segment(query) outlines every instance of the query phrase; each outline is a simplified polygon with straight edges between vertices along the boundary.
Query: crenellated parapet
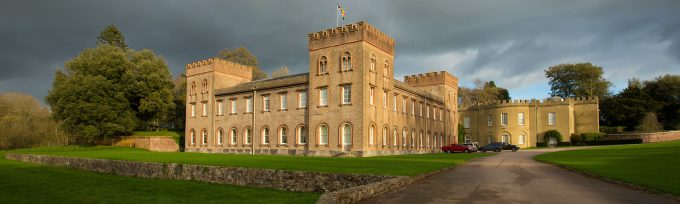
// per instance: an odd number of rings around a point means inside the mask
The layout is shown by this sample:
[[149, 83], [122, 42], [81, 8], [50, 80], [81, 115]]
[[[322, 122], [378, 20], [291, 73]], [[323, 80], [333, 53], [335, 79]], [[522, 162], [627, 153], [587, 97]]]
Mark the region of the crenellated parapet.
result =
[[437, 72], [433, 72], [418, 74], [416, 75], [404, 76], [404, 82], [409, 85], [414, 87], [432, 85], [442, 84], [446, 84], [451, 86], [457, 89], [458, 80], [456, 77], [445, 71], [441, 71]]
[[185, 67], [187, 76], [192, 76], [198, 74], [214, 71], [218, 73], [228, 74], [234, 76], [241, 78], [247, 79], [248, 81], [252, 79], [252, 71], [254, 68], [249, 66], [243, 65], [222, 59], [214, 57], [214, 58], [205, 59], [188, 64]]
[[483, 109], [494, 108], [508, 107], [527, 106], [544, 106], [567, 105], [595, 104], [598, 104], [598, 97], [597, 96], [593, 97], [586, 97], [568, 98], [564, 99], [560, 98], [550, 98], [541, 100], [537, 99], [523, 100], [502, 100], [483, 103], [473, 104], [468, 103], [460, 105], [460, 110], [467, 110], [483, 108]]
[[361, 41], [365, 41], [391, 55], [394, 55], [395, 40], [390, 37], [371, 25], [363, 21], [317, 32], [307, 34], [309, 42], [308, 45], [310, 51], [316, 50], [342, 44]]

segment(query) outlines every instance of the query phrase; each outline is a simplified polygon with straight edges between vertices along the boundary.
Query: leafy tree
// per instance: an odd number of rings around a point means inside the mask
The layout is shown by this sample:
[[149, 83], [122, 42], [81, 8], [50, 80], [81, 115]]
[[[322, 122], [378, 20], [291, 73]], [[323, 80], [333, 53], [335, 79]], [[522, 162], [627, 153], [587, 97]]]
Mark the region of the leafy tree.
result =
[[273, 71], [271, 76], [273, 77], [271, 78], [275, 78], [284, 76], [289, 75], [289, 72], [288, 67], [284, 66], [282, 66], [278, 69]]
[[218, 52], [218, 58], [225, 59], [225, 60], [240, 64], [254, 67], [252, 74], [252, 80], [256, 80], [263, 79], [267, 78], [267, 74], [259, 68], [257, 59], [249, 50], [244, 47], [239, 47], [232, 50], [226, 48]]
[[459, 123], [458, 126], [458, 143], [460, 144], [464, 143], [465, 139], [465, 134], [466, 134], [465, 130], [464, 125]]
[[109, 25], [101, 32], [97, 38], [97, 45], [101, 45], [106, 44], [121, 48], [122, 49], [126, 49], [128, 48], [125, 42], [125, 39], [122, 33], [118, 30], [116, 26], [112, 25]]
[[569, 97], [598, 96], [599, 98], [603, 98], [608, 95], [608, 89], [611, 83], [606, 80], [602, 77], [603, 73], [602, 68], [591, 64], [592, 63], [579, 63], [575, 64], [561, 64], [549, 67], [545, 72], [546, 77], [549, 79], [549, 85], [551, 86], [552, 96], [557, 96], [565, 98]]
[[162, 58], [158, 57], [150, 50], [143, 50], [129, 53], [129, 61], [134, 65], [128, 68], [124, 75], [124, 82], [125, 92], [130, 104], [131, 109], [135, 111], [137, 119], [139, 120], [137, 128], [141, 129], [154, 129], [161, 126], [171, 119], [169, 117], [174, 112], [175, 104], [173, 101], [173, 90], [174, 86], [171, 75], [167, 66]]
[[640, 132], [658, 132], [664, 129], [662, 127], [661, 125], [658, 121], [657, 119], [657, 115], [653, 112], [648, 112], [641, 121], [639, 125], [637, 126], [636, 130]]
[[608, 97], [600, 101], [600, 105], [602, 125], [609, 126], [625, 126], [627, 131], [633, 131], [639, 123], [640, 119], [644, 117], [646, 112], [654, 112], [660, 108], [660, 104], [652, 99], [648, 94], [643, 91], [641, 83], [636, 79], [630, 79], [628, 85], [628, 87], [612, 97]]
[[57, 128], [57, 124], [50, 118], [50, 112], [46, 107], [42, 107], [36, 99], [29, 95], [18, 93], [5, 93], [0, 95], [0, 130], [0, 149], [24, 148], [42, 145], [51, 145], [56, 144], [58, 145], [67, 144], [69, 137]]
[[186, 76], [183, 72], [173, 81], [174, 87], [173, 93], [174, 97], [173, 103], [175, 104], [175, 109], [174, 113], [171, 118], [173, 118], [173, 125], [174, 129], [184, 129], [185, 125], [186, 107]]
[[668, 75], [661, 76], [649, 81], [645, 81], [643, 91], [650, 96], [651, 99], [659, 103], [661, 107], [658, 111], [656, 111], [659, 120], [663, 125], [665, 129], [680, 129], [680, 75]]
[[475, 79], [473, 82], [475, 86], [470, 88], [466, 87], [459, 87], [458, 96], [459, 94], [459, 103], [464, 104], [477, 104], [490, 102], [502, 100], [510, 100], [510, 98], [508, 90], [500, 87], [496, 86], [494, 81], [489, 81], [487, 82], [480, 79]]

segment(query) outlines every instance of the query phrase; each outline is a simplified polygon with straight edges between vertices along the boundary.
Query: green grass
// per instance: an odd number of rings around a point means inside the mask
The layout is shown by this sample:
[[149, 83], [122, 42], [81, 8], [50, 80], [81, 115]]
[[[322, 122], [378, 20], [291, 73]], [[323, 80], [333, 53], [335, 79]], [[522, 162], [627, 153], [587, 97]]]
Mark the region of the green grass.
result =
[[152, 152], [141, 149], [135, 149], [123, 147], [106, 147], [100, 146], [92, 147], [66, 146], [64, 147], [48, 147], [16, 150], [12, 152], [34, 154], [105, 159], [128, 160], [150, 162], [196, 164], [232, 167], [261, 168], [272, 169], [344, 173], [405, 176], [411, 176], [429, 172], [459, 164], [470, 159], [492, 154], [488, 153], [458, 154], [432, 154], [388, 156], [361, 158], [340, 158], [318, 157], [292, 156], [257, 155], [215, 154], [179, 152]]
[[680, 141], [659, 143], [610, 146], [595, 147], [586, 149], [555, 152], [538, 155], [536, 159], [541, 161], [549, 162], [571, 167], [577, 170], [615, 179], [673, 194], [680, 195]]
[[291, 192], [279, 190], [214, 184], [192, 181], [147, 179], [109, 175], [106, 174], [26, 163], [4, 159], [4, 152], [0, 152], [0, 203], [315, 203], [321, 194], [315, 193], [307, 193]]
[[133, 136], [169, 136], [173, 138], [176, 142], [178, 144], [180, 144], [179, 140], [180, 136], [184, 135], [184, 132], [180, 131], [134, 131], [132, 135]]

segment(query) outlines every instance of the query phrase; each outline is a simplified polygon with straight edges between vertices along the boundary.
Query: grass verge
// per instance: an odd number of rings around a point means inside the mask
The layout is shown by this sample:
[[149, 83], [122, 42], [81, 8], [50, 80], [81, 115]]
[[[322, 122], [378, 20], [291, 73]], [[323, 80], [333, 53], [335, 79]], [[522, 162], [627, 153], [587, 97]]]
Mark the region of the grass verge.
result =
[[214, 154], [179, 152], [151, 152], [146, 150], [121, 147], [107, 147], [101, 146], [93, 147], [65, 146], [63, 147], [49, 147], [15, 150], [11, 152], [21, 153], [104, 159], [126, 160], [150, 162], [195, 164], [234, 167], [259, 168], [321, 172], [405, 176], [412, 176], [454, 166], [470, 159], [493, 154], [489, 153], [455, 154], [431, 154], [387, 156], [360, 158], [338, 158], [294, 156], [258, 155]]
[[0, 152], [0, 194], [0, 200], [4, 203], [264, 203], [314, 203], [319, 199], [320, 193], [309, 193], [291, 192], [273, 189], [268, 189], [228, 185], [212, 184], [194, 181], [148, 179], [118, 176], [78, 170], [19, 162], [4, 159], [4, 152]]
[[555, 152], [538, 155], [535, 159], [542, 161], [566, 166], [577, 170], [638, 185], [644, 187], [676, 195], [680, 195], [680, 156], [680, 141], [659, 143], [607, 146], [595, 147], [586, 149]]

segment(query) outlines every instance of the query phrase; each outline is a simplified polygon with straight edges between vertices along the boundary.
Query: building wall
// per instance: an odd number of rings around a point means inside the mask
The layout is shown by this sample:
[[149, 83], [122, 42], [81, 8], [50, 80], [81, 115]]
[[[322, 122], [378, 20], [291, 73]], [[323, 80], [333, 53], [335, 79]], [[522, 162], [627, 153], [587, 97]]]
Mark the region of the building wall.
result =
[[[472, 142], [478, 142], [483, 145], [493, 142], [499, 142], [503, 140], [503, 135], [508, 135], [510, 143], [519, 145], [521, 147], [535, 147], [537, 142], [545, 142], [543, 137], [545, 132], [549, 130], [557, 130], [562, 134], [563, 142], [568, 142], [571, 134], [579, 134], [587, 132], [599, 132], [599, 124], [598, 102], [597, 98], [590, 99], [584, 98], [569, 98], [558, 101], [519, 100], [505, 101], [501, 101], [493, 103], [473, 106], [465, 106], [460, 109], [460, 123], [464, 125], [466, 116], [470, 118], [470, 122], [469, 127], [465, 129], [466, 136], [471, 138]], [[550, 113], [555, 113], [555, 125], [550, 125], [548, 121]], [[506, 126], [501, 124], [502, 113], [507, 113], [508, 121]], [[519, 124], [519, 113], [524, 113], [524, 125]], [[520, 136], [524, 134], [524, 144], [520, 144]], [[488, 125], [488, 116], [491, 115], [491, 126]]]

